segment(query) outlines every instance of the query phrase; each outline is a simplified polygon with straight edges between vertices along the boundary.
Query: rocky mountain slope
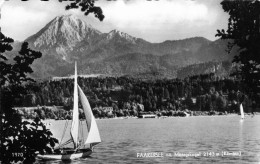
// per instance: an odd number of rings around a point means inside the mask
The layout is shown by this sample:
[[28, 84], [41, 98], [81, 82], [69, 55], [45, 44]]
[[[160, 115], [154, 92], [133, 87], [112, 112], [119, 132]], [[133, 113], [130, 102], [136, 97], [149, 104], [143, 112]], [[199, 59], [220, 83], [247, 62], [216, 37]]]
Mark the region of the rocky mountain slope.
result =
[[168, 41], [160, 43], [151, 43], [140, 38], [136, 38], [118, 30], [113, 30], [108, 33], [103, 33], [94, 28], [82, 20], [72, 15], [63, 15], [55, 18], [44, 27], [40, 31], [26, 39], [31, 48], [41, 51], [44, 55], [34, 63], [33, 67], [35, 71], [33, 75], [37, 78], [44, 78], [54, 76], [66, 76], [73, 73], [73, 66], [75, 61], [77, 61], [80, 74], [89, 74], [126, 75], [131, 75], [149, 72], [158, 72], [167, 77], [176, 77], [178, 69], [191, 65], [208, 62], [213, 62], [230, 61], [233, 55], [227, 55], [225, 50], [226, 46], [226, 42], [219, 40], [213, 42], [201, 37], [190, 38], [182, 40]]

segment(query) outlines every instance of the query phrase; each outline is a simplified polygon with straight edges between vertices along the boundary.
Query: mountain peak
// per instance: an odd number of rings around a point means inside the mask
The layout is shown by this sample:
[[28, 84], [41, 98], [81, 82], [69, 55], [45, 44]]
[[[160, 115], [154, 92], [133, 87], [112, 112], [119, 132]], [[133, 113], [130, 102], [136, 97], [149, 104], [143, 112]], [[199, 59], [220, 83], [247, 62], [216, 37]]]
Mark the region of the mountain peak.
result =
[[33, 68], [38, 77], [57, 76], [64, 76], [71, 73], [74, 68], [73, 65], [74, 61], [78, 61], [83, 74], [95, 73], [100, 74], [110, 74], [119, 75], [145, 73], [163, 72], [166, 77], [172, 77], [177, 75], [176, 70], [187, 65], [212, 61], [223, 61], [229, 59], [230, 55], [226, 55], [225, 48], [226, 48], [225, 44], [221, 42], [218, 44], [209, 44], [212, 42], [202, 37], [187, 38], [189, 39], [167, 41], [160, 43], [150, 43], [140, 38], [136, 38], [126, 33], [117, 30], [113, 30], [108, 33], [102, 33], [96, 30], [89, 25], [82, 19], [72, 15], [63, 15], [54, 18], [38, 32], [26, 40], [30, 45], [31, 48], [42, 52], [43, 54], [42, 58], [36, 61], [36, 63]]
[[80, 26], [78, 25], [87, 26], [89, 28], [94, 28], [89, 24], [88, 24], [81, 19], [71, 14], [67, 15], [64, 15], [58, 16], [52, 20], [55, 22], [66, 23], [67, 23], [73, 26]]
[[31, 41], [35, 47], [43, 47], [41, 46], [47, 47], [52, 46], [56, 44], [61, 44], [65, 46], [72, 47], [73, 47], [79, 42], [87, 38], [91, 35], [101, 34], [100, 33], [100, 32], [84, 21], [75, 16], [71, 15], [61, 15], [63, 16], [58, 16], [56, 17], [37, 33], [27, 39], [30, 43]]
[[114, 38], [118, 40], [118, 39], [122, 38], [120, 39], [124, 39], [135, 44], [137, 39], [137, 38], [134, 37], [129, 35], [129, 34], [119, 31], [115, 29], [111, 31], [107, 34], [107, 39], [110, 40], [114, 39]]

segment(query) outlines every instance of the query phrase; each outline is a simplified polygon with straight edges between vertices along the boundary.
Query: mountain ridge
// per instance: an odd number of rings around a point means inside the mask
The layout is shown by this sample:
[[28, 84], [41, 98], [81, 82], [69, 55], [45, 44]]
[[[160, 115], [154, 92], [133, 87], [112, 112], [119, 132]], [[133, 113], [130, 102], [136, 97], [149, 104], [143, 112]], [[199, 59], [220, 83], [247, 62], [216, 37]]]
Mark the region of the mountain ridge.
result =
[[178, 69], [191, 65], [214, 61], [216, 62], [227, 61], [231, 61], [233, 55], [226, 55], [225, 48], [227, 43], [221, 40], [211, 41], [202, 37], [196, 37], [178, 40], [169, 40], [159, 43], [151, 43], [141, 38], [134, 37], [126, 33], [114, 29], [107, 33], [103, 33], [89, 25], [83, 20], [72, 15], [65, 15], [54, 18], [39, 31], [25, 40], [29, 43], [30, 47], [43, 53], [43, 57], [37, 60], [33, 65], [35, 71], [33, 75], [38, 78], [44, 78], [52, 76], [65, 76], [73, 72], [73, 65], [74, 61], [78, 62], [79, 71], [83, 74], [90, 74], [94, 73], [103, 74], [130, 75], [154, 71], [167, 72], [166, 76], [171, 77], [176, 77]]

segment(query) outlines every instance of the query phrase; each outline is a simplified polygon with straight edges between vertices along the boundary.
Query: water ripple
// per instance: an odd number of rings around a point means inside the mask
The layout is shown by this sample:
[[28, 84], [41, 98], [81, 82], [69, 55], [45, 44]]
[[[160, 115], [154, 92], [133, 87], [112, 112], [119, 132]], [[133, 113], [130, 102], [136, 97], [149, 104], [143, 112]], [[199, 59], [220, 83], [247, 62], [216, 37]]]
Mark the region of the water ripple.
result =
[[[37, 163], [46, 164], [61, 164], [65, 163], [68, 164], [73, 163], [77, 164], [90, 163], [123, 163], [127, 164], [134, 163], [199, 163], [255, 163], [260, 162], [260, 116], [255, 116], [254, 119], [246, 120], [242, 123], [239, 122], [239, 116], [224, 116], [222, 117], [201, 117], [179, 118], [153, 119], [145, 119], [101, 120], [97, 121], [102, 140], [102, 143], [96, 146], [95, 151], [90, 158], [81, 159], [67, 162], [59, 161], [51, 161], [47, 162], [37, 161]], [[229, 155], [221, 156], [200, 156], [196, 157], [192, 156], [184, 157], [174, 156], [174, 154], [179, 152], [184, 154], [209, 152], [220, 153], [227, 152], [241, 152], [241, 156], [235, 156]], [[62, 126], [62, 122], [58, 121], [53, 121], [51, 129], [58, 138], [61, 134], [60, 127]], [[151, 157], [141, 158], [137, 157], [137, 153], [150, 153], [152, 152], [163, 153], [164, 157]], [[173, 156], [165, 156], [170, 154]]]

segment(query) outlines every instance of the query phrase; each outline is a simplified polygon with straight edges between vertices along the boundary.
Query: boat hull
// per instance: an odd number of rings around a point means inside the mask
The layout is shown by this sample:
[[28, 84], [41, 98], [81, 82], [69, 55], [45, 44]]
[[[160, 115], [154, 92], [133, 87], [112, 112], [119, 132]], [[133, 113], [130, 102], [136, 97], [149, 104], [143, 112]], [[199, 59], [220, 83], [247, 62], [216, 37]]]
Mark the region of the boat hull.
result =
[[84, 158], [90, 156], [92, 153], [92, 151], [90, 150], [82, 152], [78, 152], [70, 154], [50, 154], [40, 155], [40, 153], [37, 157], [42, 160], [71, 160], [79, 158]]

